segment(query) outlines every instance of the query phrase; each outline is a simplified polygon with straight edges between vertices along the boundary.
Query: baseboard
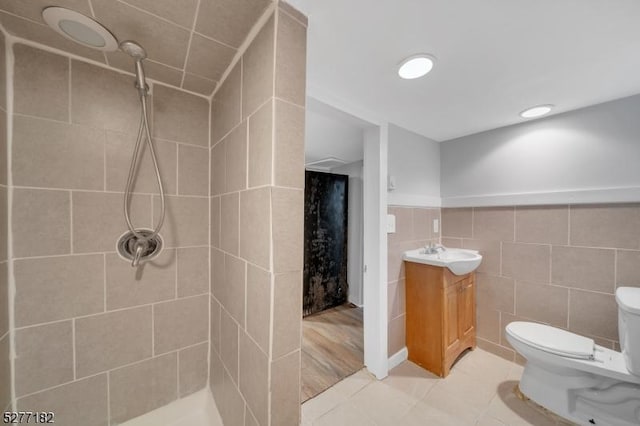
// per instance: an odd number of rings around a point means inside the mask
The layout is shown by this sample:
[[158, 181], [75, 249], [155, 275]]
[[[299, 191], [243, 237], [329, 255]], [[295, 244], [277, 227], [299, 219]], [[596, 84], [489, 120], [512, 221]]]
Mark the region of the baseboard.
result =
[[390, 357], [388, 359], [388, 369], [390, 370], [394, 368], [402, 363], [408, 359], [408, 351], [406, 347], [403, 347], [402, 349], [394, 354]]

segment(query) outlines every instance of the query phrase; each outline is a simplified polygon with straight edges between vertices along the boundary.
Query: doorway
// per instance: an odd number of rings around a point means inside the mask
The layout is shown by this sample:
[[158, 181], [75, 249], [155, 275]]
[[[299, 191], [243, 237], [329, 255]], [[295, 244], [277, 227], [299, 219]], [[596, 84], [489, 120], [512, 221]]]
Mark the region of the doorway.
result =
[[305, 154], [306, 166], [305, 199], [305, 259], [303, 286], [303, 327], [301, 388], [302, 402], [313, 397], [364, 367], [363, 286], [363, 156], [364, 131], [362, 127], [322, 109], [316, 109], [307, 105]]

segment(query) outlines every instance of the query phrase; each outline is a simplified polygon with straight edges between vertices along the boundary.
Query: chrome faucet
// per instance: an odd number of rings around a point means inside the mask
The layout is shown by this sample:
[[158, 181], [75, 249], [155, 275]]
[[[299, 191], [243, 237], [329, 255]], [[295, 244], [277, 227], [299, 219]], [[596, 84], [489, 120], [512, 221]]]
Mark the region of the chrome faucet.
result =
[[437, 254], [439, 250], [443, 252], [447, 250], [446, 249], [443, 245], [430, 242], [429, 244], [425, 246], [425, 250], [424, 253], [427, 254]]
[[139, 264], [143, 253], [146, 249], [146, 242], [143, 242], [137, 241], [135, 247], [135, 251], [132, 262], [132, 267], [137, 267]]

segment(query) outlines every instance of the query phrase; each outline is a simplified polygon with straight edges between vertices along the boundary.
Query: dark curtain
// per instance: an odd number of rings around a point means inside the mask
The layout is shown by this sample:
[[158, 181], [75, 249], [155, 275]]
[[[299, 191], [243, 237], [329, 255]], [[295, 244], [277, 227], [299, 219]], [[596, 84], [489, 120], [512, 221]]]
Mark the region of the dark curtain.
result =
[[304, 240], [303, 315], [306, 316], [345, 303], [348, 295], [347, 270], [347, 237], [348, 215], [348, 176], [310, 171], [306, 171], [305, 182]]

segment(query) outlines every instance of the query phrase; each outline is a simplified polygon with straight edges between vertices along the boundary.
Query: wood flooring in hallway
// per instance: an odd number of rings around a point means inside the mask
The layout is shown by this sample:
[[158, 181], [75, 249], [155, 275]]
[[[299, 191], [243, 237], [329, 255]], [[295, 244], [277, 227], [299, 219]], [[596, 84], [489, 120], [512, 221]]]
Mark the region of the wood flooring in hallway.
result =
[[303, 402], [317, 395], [346, 377], [362, 369], [364, 365], [363, 322], [363, 309], [350, 304], [346, 304], [308, 316], [303, 319], [303, 336], [302, 349], [301, 394]]

